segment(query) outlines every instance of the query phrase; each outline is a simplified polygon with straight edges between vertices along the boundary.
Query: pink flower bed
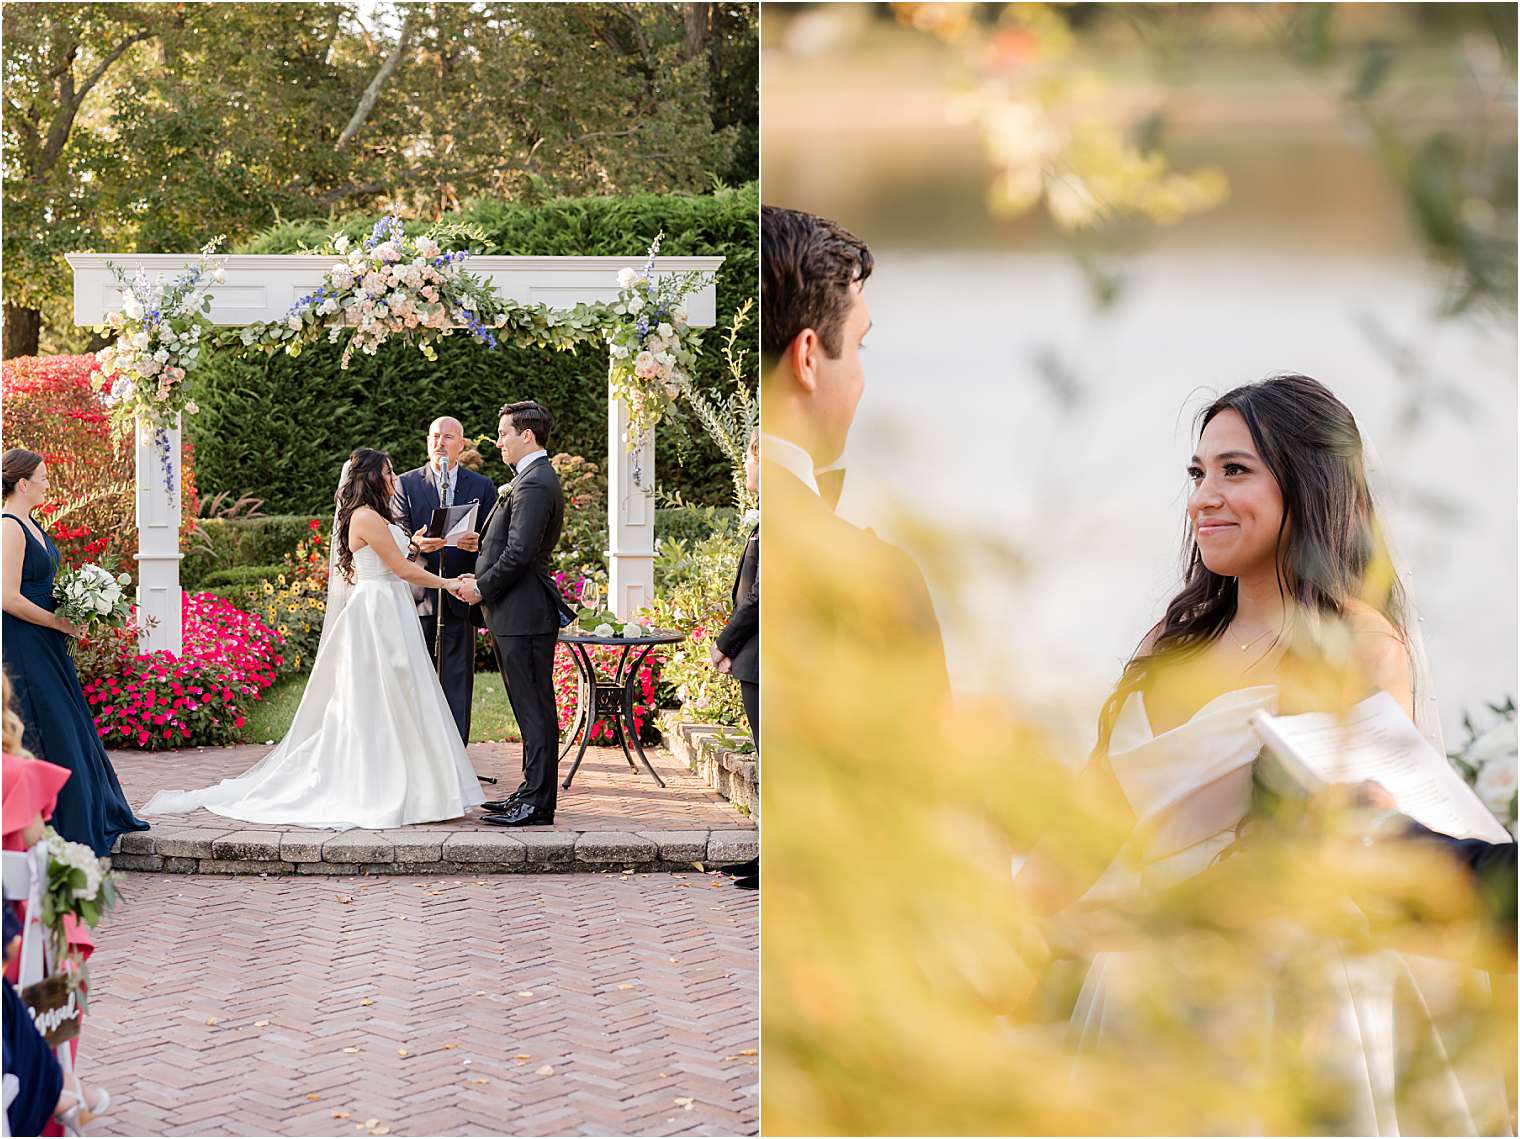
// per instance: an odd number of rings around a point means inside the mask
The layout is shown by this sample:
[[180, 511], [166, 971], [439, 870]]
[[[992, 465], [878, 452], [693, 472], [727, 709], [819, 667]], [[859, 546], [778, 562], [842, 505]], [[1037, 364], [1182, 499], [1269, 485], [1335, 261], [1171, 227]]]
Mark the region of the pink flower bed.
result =
[[177, 658], [169, 652], [123, 655], [107, 675], [82, 678], [84, 691], [103, 741], [109, 746], [142, 748], [149, 750], [240, 743], [248, 709], [273, 682], [283, 659], [279, 652], [281, 637], [257, 619], [211, 593], [200, 593], [184, 596], [184, 653]]

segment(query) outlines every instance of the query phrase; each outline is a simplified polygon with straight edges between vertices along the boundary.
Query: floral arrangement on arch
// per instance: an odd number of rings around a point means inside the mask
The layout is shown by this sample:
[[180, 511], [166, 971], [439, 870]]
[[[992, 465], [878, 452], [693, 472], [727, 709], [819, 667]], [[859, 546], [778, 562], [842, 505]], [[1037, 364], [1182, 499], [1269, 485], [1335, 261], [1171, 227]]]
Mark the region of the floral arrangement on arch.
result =
[[649, 248], [645, 266], [638, 271], [627, 267], [618, 273], [619, 299], [610, 309], [613, 317], [605, 333], [610, 357], [609, 375], [613, 394], [624, 401], [629, 413], [628, 431], [623, 441], [630, 452], [635, 451], [672, 405], [691, 384], [691, 371], [701, 348], [701, 335], [690, 328], [683, 303], [685, 298], [711, 281], [711, 273], [695, 271], [655, 275], [655, 259], [664, 234], [659, 234]]
[[368, 237], [355, 248], [346, 235], [339, 235], [320, 251], [336, 258], [315, 290], [298, 299], [283, 321], [246, 326], [236, 337], [246, 347], [261, 346], [270, 353], [283, 346], [288, 355], [299, 356], [304, 346], [324, 338], [333, 344], [347, 337], [339, 367], [346, 369], [355, 350], [372, 356], [393, 337], [415, 344], [428, 360], [436, 359], [435, 342], [460, 328], [491, 349], [498, 345], [496, 330], [506, 327], [509, 317], [489, 281], [466, 270], [467, 251], [444, 251], [434, 230], [418, 236], [407, 236], [401, 219], [390, 214], [377, 221]]
[[[198, 410], [188, 396], [186, 380], [204, 350], [201, 342], [211, 328], [209, 289], [225, 278], [225, 258], [214, 255], [225, 237], [218, 237], [202, 247], [200, 263], [165, 282], [161, 277], [152, 280], [142, 268], [129, 276], [117, 266], [109, 266], [123, 289], [122, 308], [108, 313], [96, 332], [116, 334], [117, 341], [96, 353], [97, 367], [90, 380], [97, 391], [102, 391], [111, 410], [112, 426], [124, 434], [135, 420], [142, 420], [167, 447], [167, 431], [181, 412], [193, 414]], [[166, 468], [166, 477], [172, 481], [172, 468]]]

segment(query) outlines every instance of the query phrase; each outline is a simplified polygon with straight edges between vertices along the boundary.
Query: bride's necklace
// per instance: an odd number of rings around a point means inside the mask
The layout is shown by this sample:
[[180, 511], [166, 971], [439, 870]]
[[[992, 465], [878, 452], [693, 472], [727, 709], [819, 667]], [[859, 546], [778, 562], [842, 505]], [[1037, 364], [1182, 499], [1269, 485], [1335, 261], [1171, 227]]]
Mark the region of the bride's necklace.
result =
[[1239, 649], [1243, 652], [1247, 651], [1254, 645], [1270, 634], [1272, 630], [1268, 628], [1249, 640], [1243, 643], [1237, 642], [1235, 636], [1231, 633], [1231, 642], [1237, 644]]

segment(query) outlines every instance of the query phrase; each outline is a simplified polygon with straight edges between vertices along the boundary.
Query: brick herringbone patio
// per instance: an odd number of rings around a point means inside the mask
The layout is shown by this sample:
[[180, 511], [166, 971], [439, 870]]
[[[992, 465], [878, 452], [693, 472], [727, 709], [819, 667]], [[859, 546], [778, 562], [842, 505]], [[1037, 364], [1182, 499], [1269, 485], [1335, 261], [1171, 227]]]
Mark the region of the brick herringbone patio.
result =
[[85, 1078], [110, 1089], [117, 1106], [90, 1131], [99, 1135], [323, 1135], [754, 1134], [758, 1123], [758, 927], [756, 898], [717, 876], [693, 873], [607, 876], [213, 878], [147, 874], [127, 878], [124, 902], [97, 932], [92, 998], [80, 1061]]

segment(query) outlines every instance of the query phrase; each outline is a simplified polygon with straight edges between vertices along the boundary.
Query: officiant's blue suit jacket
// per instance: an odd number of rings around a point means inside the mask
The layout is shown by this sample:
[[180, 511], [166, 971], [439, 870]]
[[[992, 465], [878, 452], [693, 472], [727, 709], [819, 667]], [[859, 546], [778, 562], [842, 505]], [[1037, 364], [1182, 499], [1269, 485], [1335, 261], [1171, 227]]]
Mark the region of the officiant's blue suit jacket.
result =
[[[441, 506], [434, 473], [428, 465], [406, 472], [400, 478], [405, 516], [401, 521], [410, 536], [430, 522], [433, 510]], [[474, 528], [480, 529], [490, 508], [495, 502], [495, 486], [490, 479], [465, 467], [459, 467], [452, 504], [457, 506], [474, 502], [478, 504]], [[423, 556], [421, 562], [429, 571], [449, 578], [474, 571], [476, 554], [447, 546], [444, 550]], [[445, 603], [450, 618], [465, 620], [469, 615], [469, 607], [450, 594], [444, 593]], [[436, 591], [413, 591], [420, 607], [426, 598], [436, 598]], [[442, 555], [442, 570], [438, 567]]]

